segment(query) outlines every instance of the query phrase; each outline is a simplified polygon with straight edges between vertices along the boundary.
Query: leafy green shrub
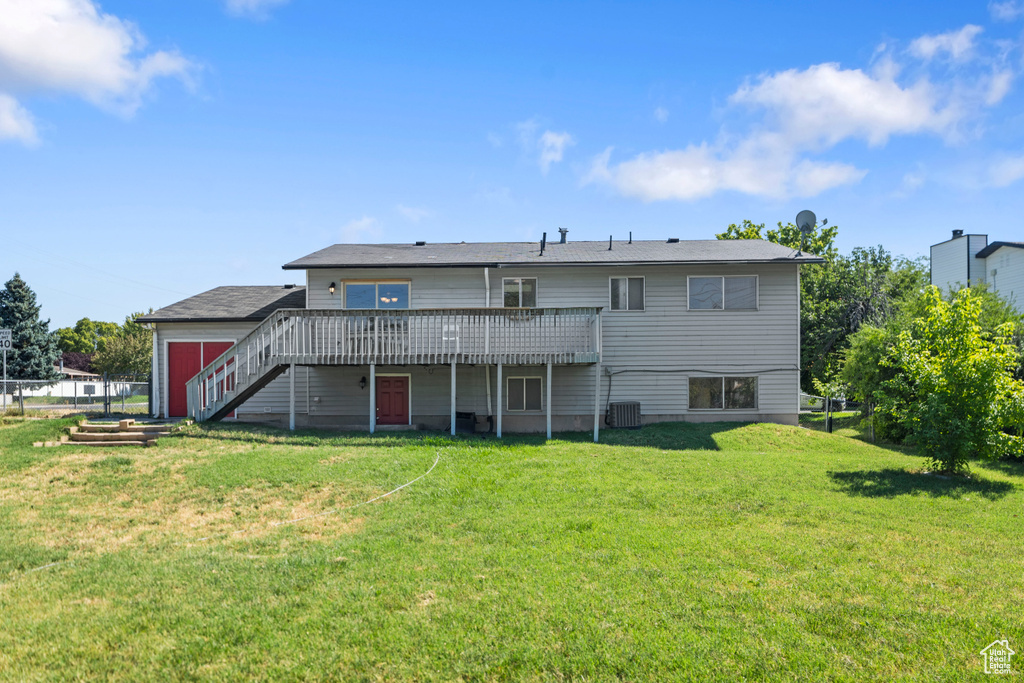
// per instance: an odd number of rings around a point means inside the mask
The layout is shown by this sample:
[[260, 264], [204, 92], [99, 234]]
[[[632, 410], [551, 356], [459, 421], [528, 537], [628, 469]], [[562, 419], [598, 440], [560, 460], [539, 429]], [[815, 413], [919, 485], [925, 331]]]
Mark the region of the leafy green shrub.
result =
[[[1012, 376], [1019, 363], [1018, 349], [1013, 342], [1014, 324], [1009, 322], [998, 325], [990, 335], [981, 326], [982, 297], [969, 288], [959, 291], [950, 302], [944, 301], [938, 289], [931, 286], [923, 295], [923, 315], [912, 322], [911, 329], [902, 331], [879, 362], [881, 367], [892, 369], [892, 377], [881, 382], [881, 388], [873, 392], [878, 403], [876, 414], [887, 435], [914, 446], [938, 468], [947, 473], [964, 472], [971, 456], [990, 457], [1024, 452], [1020, 429], [1024, 422], [1024, 383]], [[866, 357], [880, 340], [866, 336], [862, 350]]]

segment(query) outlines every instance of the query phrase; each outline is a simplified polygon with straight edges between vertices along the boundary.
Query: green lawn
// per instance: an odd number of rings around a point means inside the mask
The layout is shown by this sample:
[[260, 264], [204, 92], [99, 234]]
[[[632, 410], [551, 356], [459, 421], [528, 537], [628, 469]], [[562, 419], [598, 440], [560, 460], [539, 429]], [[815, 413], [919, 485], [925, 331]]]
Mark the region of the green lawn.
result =
[[[496, 440], [419, 434], [371, 436], [253, 429], [226, 425], [190, 428], [150, 449], [92, 450], [80, 447], [33, 449], [69, 421], [0, 420], [0, 679], [9, 680], [449, 680], [984, 680], [979, 650], [998, 637], [1024, 647], [1024, 580], [1020, 547], [1024, 536], [1024, 466], [975, 463], [971, 481], [920, 474], [922, 459], [839, 436], [775, 425], [661, 425], [637, 431], [604, 432], [599, 446], [582, 435]], [[433, 473], [384, 501], [287, 525], [276, 523], [365, 501], [423, 474], [441, 456]]]

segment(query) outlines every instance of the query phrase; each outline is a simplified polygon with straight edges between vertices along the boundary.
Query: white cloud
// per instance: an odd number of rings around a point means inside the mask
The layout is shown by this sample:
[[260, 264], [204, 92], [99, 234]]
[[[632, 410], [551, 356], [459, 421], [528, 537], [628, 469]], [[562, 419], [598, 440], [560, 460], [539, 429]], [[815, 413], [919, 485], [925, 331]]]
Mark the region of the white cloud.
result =
[[953, 61], [963, 61], [972, 57], [975, 45], [975, 38], [984, 30], [980, 26], [968, 24], [960, 29], [940, 34], [921, 36], [910, 43], [910, 52], [923, 60], [928, 61], [943, 53], [947, 53]]
[[133, 24], [101, 11], [91, 0], [0, 0], [0, 88], [9, 93], [47, 91], [72, 93], [95, 104], [130, 116], [137, 110], [154, 80], [161, 77], [176, 77], [188, 82], [194, 65], [174, 50], [140, 54], [145, 47], [145, 39]]
[[985, 105], [992, 106], [999, 103], [1008, 94], [1013, 82], [1014, 76], [1013, 72], [1006, 69], [994, 72], [989, 80], [985, 97]]
[[225, 0], [225, 7], [228, 13], [234, 16], [262, 20], [269, 17], [269, 12], [276, 7], [286, 4], [290, 0]]
[[990, 2], [988, 6], [989, 11], [992, 17], [999, 21], [1013, 21], [1024, 16], [1024, 3], [1012, 0], [1008, 0], [1004, 2]]
[[31, 116], [13, 97], [0, 93], [0, 139], [7, 139], [18, 140], [28, 145], [34, 145], [38, 140], [35, 126]]
[[495, 148], [499, 148], [503, 146], [504, 142], [502, 137], [497, 134], [492, 132], [488, 132], [487, 136], [487, 140], [491, 146]]
[[916, 170], [905, 173], [898, 188], [893, 194], [895, 197], [906, 197], [920, 189], [926, 183], [926, 176], [922, 169], [920, 167]]
[[378, 241], [382, 234], [382, 227], [377, 219], [366, 215], [356, 220], [355, 219], [341, 227], [341, 243], [359, 243], [371, 240]]
[[30, 114], [13, 98], [44, 92], [72, 94], [102, 108], [130, 117], [137, 111], [155, 81], [160, 78], [175, 77], [190, 85], [196, 66], [176, 51], [158, 51], [145, 53], [146, 40], [134, 24], [102, 12], [92, 0], [0, 0], [0, 93], [3, 97], [3, 136], [33, 141], [36, 135]]
[[1020, 156], [1009, 156], [998, 160], [991, 165], [988, 172], [988, 185], [1000, 188], [1008, 186], [1016, 182], [1024, 177], [1024, 155]]
[[924, 132], [946, 133], [957, 122], [958, 113], [955, 108], [942, 103], [937, 92], [928, 80], [921, 80], [904, 88], [895, 81], [897, 69], [884, 62], [874, 76], [859, 69], [843, 69], [836, 63], [824, 63], [799, 71], [794, 69], [763, 77], [756, 83], [743, 85], [730, 98], [730, 103], [764, 108], [780, 131], [794, 144], [813, 146], [832, 146], [847, 138], [860, 138], [874, 146], [884, 145], [891, 135]]
[[810, 197], [837, 186], [858, 182], [867, 172], [846, 164], [797, 160], [792, 150], [778, 149], [771, 137], [757, 137], [744, 142], [734, 149], [716, 148], [705, 143], [680, 150], [643, 154], [614, 166], [609, 166], [610, 148], [596, 157], [582, 183], [603, 181], [612, 184], [621, 194], [646, 201], [675, 200], [691, 201], [708, 197], [722, 191], [732, 191], [758, 196], [783, 198], [792, 196]]
[[669, 115], [669, 111], [666, 107], [658, 106], [654, 111], [654, 117], [656, 121], [660, 123], [664, 123], [668, 121]]
[[[649, 151], [614, 164], [611, 147], [593, 159], [581, 182], [609, 184], [620, 193], [646, 201], [669, 200], [692, 201], [726, 191], [773, 198], [812, 196], [836, 187], [859, 182], [868, 171], [838, 160], [825, 160], [817, 157], [847, 141], [860, 141], [871, 147], [883, 147], [893, 136], [930, 134], [952, 143], [962, 140], [985, 110], [1006, 98], [1016, 74], [1005, 65], [1002, 57], [992, 57], [992, 44], [974, 44], [980, 28], [969, 26], [958, 31], [915, 41], [915, 51], [932, 56], [948, 52], [958, 65], [940, 59], [906, 78], [889, 45], [874, 55], [871, 70], [844, 68], [834, 62], [765, 74], [743, 84], [728, 98], [726, 112], [747, 121], [747, 130], [736, 133], [724, 126], [715, 140], [689, 144], [676, 149]], [[972, 49], [980, 52], [972, 62], [964, 61]]]
[[519, 139], [519, 143], [523, 150], [529, 154], [536, 153], [538, 163], [543, 174], [547, 174], [551, 165], [562, 161], [566, 148], [575, 144], [573, 137], [567, 132], [556, 132], [548, 130], [538, 136], [537, 131], [541, 128], [537, 117], [515, 124]]
[[563, 158], [564, 150], [569, 146], [573, 145], [574, 141], [571, 135], [566, 132], [556, 133], [549, 130], [543, 133], [539, 140], [540, 151], [539, 162], [542, 173], [547, 173], [551, 164], [560, 162]]
[[408, 207], [400, 204], [395, 208], [400, 214], [408, 220], [414, 223], [417, 223], [424, 218], [431, 216], [432, 212], [429, 210], [424, 208]]

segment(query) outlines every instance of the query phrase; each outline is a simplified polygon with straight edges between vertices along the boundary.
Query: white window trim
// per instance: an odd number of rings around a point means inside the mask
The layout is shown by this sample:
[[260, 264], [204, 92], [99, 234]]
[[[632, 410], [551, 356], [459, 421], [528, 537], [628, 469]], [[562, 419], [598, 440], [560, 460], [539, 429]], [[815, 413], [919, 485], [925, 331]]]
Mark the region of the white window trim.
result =
[[[709, 312], [714, 313], [728, 312], [737, 313], [751, 313], [760, 311], [760, 290], [759, 275], [753, 274], [738, 274], [725, 276], [710, 274], [708, 275], [688, 275], [686, 296], [687, 300], [687, 310], [698, 313], [705, 313]], [[714, 277], [722, 278], [723, 308], [719, 309], [695, 309], [690, 307], [690, 295], [691, 289], [690, 280], [693, 278], [716, 278]], [[755, 278], [755, 308], [751, 309], [730, 309], [724, 306], [725, 302], [725, 278], [750, 277]]]
[[519, 298], [520, 306], [517, 308], [522, 308], [535, 309], [540, 307], [539, 278], [534, 276], [511, 276], [511, 277], [502, 277], [501, 300], [503, 308], [509, 308], [504, 306], [505, 283], [510, 280], [517, 280], [521, 281], [529, 279], [534, 281], [534, 289], [537, 300], [537, 304], [531, 307], [527, 306], [522, 306], [522, 286], [520, 281], [519, 291]]
[[[374, 310], [412, 310], [412, 297], [413, 293], [412, 284], [412, 280], [394, 279], [368, 279], [364, 280], [358, 279], [351, 280], [341, 280], [341, 304], [343, 310], [368, 310], [366, 309], [348, 309], [347, 304], [347, 285], [352, 284], [356, 285], [361, 284], [372, 284], [376, 285], [385, 284], [404, 284], [408, 285], [409, 293], [409, 309], [381, 309], [378, 305]], [[379, 296], [375, 296], [375, 303], [379, 303]]]
[[[760, 375], [744, 375], [736, 374], [734, 375], [706, 375], [692, 376], [687, 378], [687, 410], [697, 412], [725, 412], [760, 411]], [[689, 384], [692, 379], [715, 379], [717, 377], [721, 383], [721, 391], [723, 407], [719, 408], [692, 408], [689, 403]], [[751, 408], [725, 408], [725, 395], [724, 382], [727, 377], [753, 379], [757, 380], [757, 386], [755, 394], [755, 406]]]
[[[509, 376], [505, 378], [505, 408], [507, 413], [526, 414], [536, 414], [545, 412], [546, 408], [545, 400], [546, 396], [543, 376], [535, 375], [521, 376]], [[509, 400], [511, 393], [509, 390], [509, 383], [511, 380], [525, 380], [527, 379], [535, 379], [540, 381], [541, 397], [541, 406], [538, 410], [522, 409], [514, 409], [509, 407]], [[525, 405], [525, 381], [524, 382], [524, 407]]]
[[[614, 312], [627, 312], [640, 313], [646, 311], [646, 283], [645, 276], [639, 275], [624, 276], [620, 275], [616, 276], [609, 276], [608, 299], [608, 310]], [[639, 309], [628, 309], [628, 279], [640, 279], [644, 281], [643, 287], [644, 291], [643, 300], [643, 307]], [[627, 308], [621, 309], [616, 309], [612, 307], [611, 288], [611, 281], [617, 279], [627, 281], [627, 292], [626, 296]]]

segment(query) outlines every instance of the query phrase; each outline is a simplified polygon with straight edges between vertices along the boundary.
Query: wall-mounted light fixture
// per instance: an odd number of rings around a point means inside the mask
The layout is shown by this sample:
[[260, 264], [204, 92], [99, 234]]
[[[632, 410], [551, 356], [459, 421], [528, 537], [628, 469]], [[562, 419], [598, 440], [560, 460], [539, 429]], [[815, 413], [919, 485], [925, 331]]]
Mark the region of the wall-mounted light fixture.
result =
[[365, 376], [360, 379], [359, 384], [360, 390], [365, 389], [367, 382], [366, 378]]
[[331, 282], [328, 288], [329, 293], [333, 295], [334, 294], [336, 290], [336, 286], [335, 282]]

